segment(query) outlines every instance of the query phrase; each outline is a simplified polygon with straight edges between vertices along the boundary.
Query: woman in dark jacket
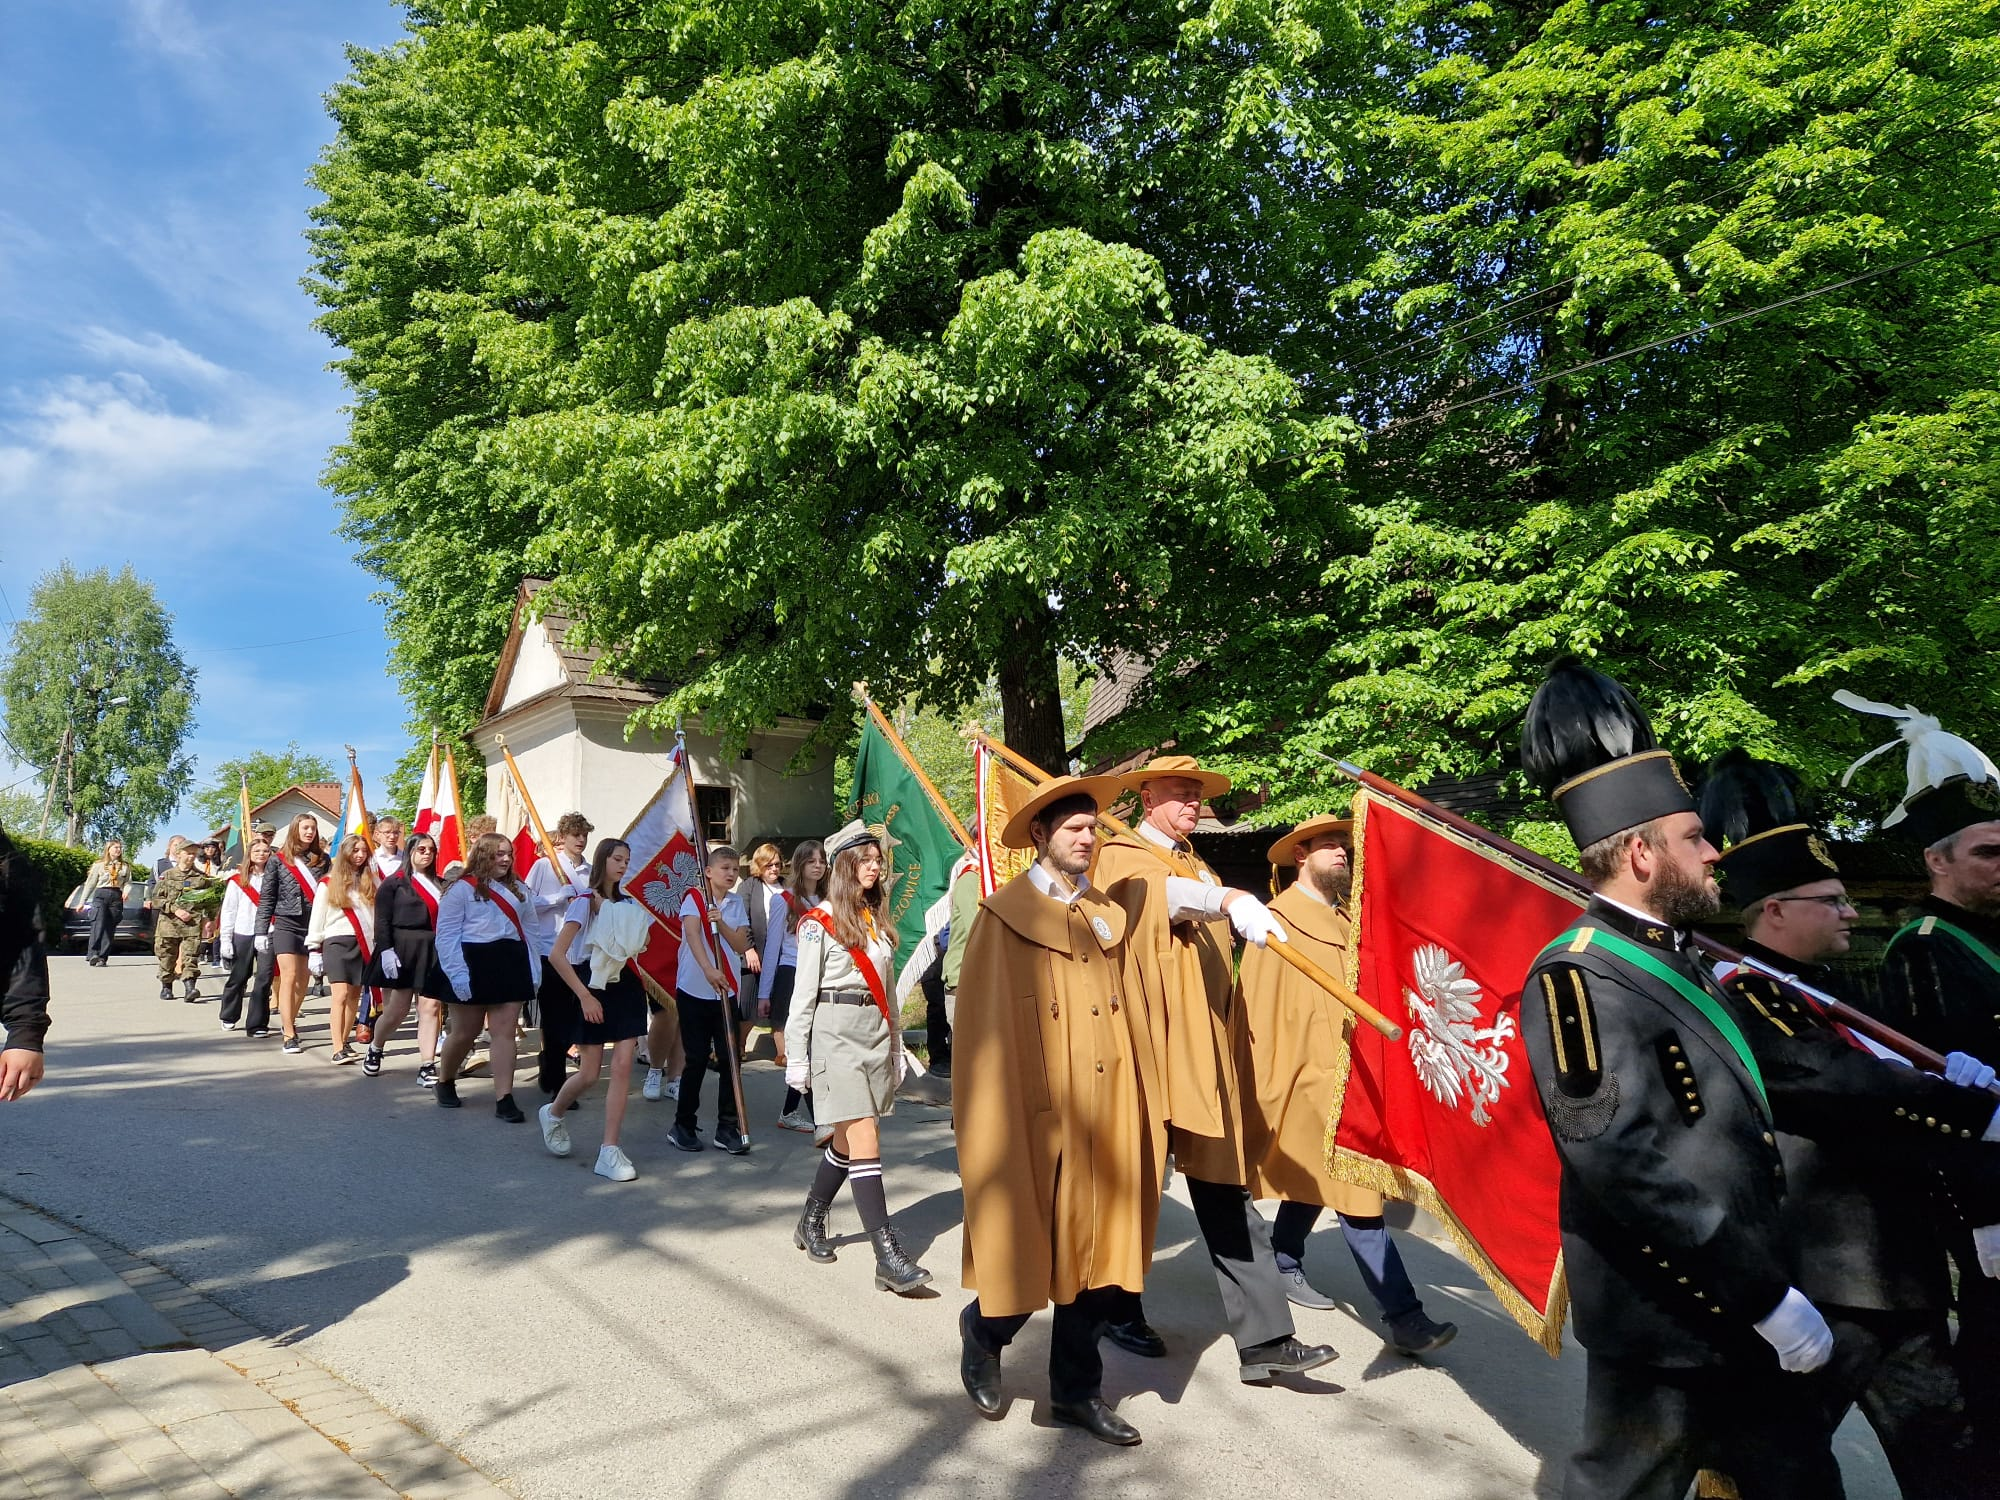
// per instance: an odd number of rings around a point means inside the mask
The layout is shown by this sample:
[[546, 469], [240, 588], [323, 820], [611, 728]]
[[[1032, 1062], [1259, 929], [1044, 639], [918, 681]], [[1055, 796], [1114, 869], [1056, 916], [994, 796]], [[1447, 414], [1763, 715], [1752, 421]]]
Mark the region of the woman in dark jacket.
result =
[[331, 863], [322, 843], [316, 817], [302, 812], [289, 824], [283, 840], [266, 865], [257, 911], [254, 942], [257, 953], [268, 951], [275, 957], [277, 988], [284, 1051], [295, 1055], [303, 1050], [296, 1031], [309, 968], [306, 939], [314, 896]]
[[436, 913], [442, 890], [435, 878], [436, 840], [429, 834], [418, 834], [407, 843], [400, 870], [383, 881], [376, 894], [374, 948], [368, 982], [385, 990], [383, 1006], [361, 1066], [366, 1076], [378, 1076], [386, 1046], [407, 1015], [414, 995], [419, 1008], [419, 1084], [431, 1088], [436, 1078], [435, 1053], [440, 1022], [434, 954]]

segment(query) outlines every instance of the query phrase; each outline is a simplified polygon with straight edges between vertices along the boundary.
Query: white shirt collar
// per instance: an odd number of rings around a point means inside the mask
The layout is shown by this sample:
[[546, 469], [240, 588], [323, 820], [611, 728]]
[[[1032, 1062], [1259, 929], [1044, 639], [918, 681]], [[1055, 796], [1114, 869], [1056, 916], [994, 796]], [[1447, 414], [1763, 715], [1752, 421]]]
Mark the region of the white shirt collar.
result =
[[1673, 927], [1662, 918], [1606, 896], [1600, 892], [1595, 894], [1598, 899], [1650, 926], [1667, 928], [1672, 934], [1677, 949], [1685, 945], [1686, 933], [1681, 929]]
[[1186, 852], [1191, 846], [1158, 828], [1147, 821], [1142, 821], [1136, 825], [1139, 835], [1159, 846], [1177, 851]]
[[1069, 893], [1060, 892], [1056, 886], [1054, 879], [1037, 860], [1029, 866], [1028, 877], [1033, 885], [1042, 893], [1067, 905], [1072, 904], [1089, 885], [1087, 876], [1078, 876], [1075, 883], [1076, 891]]

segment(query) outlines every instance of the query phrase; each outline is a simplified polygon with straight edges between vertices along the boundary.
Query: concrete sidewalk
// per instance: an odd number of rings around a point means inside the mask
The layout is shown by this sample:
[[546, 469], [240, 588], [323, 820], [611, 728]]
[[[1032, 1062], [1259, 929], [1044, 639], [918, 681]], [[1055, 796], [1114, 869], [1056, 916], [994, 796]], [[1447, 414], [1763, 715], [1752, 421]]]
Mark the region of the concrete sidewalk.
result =
[[301, 1358], [147, 1263], [0, 1196], [0, 1493], [67, 1500], [96, 1495], [129, 1500], [259, 1497], [323, 1500], [474, 1500], [507, 1494], [470, 1465], [308, 1360]]

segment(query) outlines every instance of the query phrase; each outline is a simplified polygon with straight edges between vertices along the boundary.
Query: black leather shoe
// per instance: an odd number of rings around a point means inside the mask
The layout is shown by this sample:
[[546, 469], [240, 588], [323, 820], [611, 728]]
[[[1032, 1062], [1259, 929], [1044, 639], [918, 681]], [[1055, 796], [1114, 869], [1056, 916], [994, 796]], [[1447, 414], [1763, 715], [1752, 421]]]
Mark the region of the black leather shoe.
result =
[[960, 1314], [959, 1323], [962, 1339], [961, 1376], [964, 1387], [981, 1415], [998, 1418], [1003, 1402], [1001, 1384], [1001, 1365], [999, 1356], [987, 1351], [977, 1341], [971, 1329], [975, 1304], [969, 1304]]
[[1435, 1322], [1420, 1310], [1389, 1325], [1389, 1344], [1396, 1352], [1413, 1357], [1439, 1351], [1454, 1339], [1458, 1330], [1451, 1322]]
[[876, 1258], [875, 1288], [907, 1296], [932, 1280], [932, 1274], [909, 1257], [892, 1226], [884, 1226], [873, 1231], [870, 1236]]
[[1078, 1427], [1104, 1442], [1120, 1446], [1135, 1446], [1142, 1441], [1138, 1430], [1119, 1416], [1098, 1399], [1093, 1398], [1087, 1401], [1076, 1403], [1051, 1402], [1050, 1415], [1058, 1422]]
[[1261, 1383], [1278, 1374], [1302, 1373], [1331, 1362], [1338, 1357], [1337, 1351], [1328, 1345], [1307, 1346], [1301, 1343], [1294, 1337], [1285, 1337], [1240, 1351], [1240, 1378], [1247, 1383]]
[[495, 1115], [498, 1120], [509, 1123], [521, 1123], [525, 1121], [525, 1114], [521, 1111], [510, 1093], [497, 1100], [495, 1106]]
[[1121, 1349], [1143, 1358], [1164, 1358], [1168, 1352], [1164, 1339], [1143, 1320], [1126, 1323], [1106, 1323], [1101, 1334]]

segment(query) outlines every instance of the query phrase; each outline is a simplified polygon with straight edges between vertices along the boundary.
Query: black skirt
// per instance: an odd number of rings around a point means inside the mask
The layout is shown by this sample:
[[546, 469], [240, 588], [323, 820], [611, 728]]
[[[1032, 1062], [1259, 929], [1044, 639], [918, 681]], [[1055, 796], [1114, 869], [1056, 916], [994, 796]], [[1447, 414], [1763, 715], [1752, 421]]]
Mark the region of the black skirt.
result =
[[607, 1045], [644, 1035], [648, 1026], [647, 998], [641, 983], [628, 967], [605, 989], [592, 988], [591, 993], [602, 1007], [604, 1019], [596, 1024], [581, 1018], [576, 1035], [579, 1045]]
[[450, 994], [438, 997], [458, 1003], [487, 1007], [525, 1004], [533, 995], [534, 984], [529, 950], [518, 937], [481, 943], [466, 943], [462, 950], [466, 964], [471, 992], [469, 996]]
[[367, 982], [367, 966], [362, 959], [359, 939], [350, 934], [329, 936], [323, 940], [322, 949], [324, 976], [328, 982], [349, 985], [360, 985]]
[[305, 943], [307, 924], [304, 920], [278, 916], [273, 918], [269, 928], [269, 951], [275, 955], [303, 955], [307, 952]]
[[435, 974], [435, 932], [429, 928], [415, 929], [395, 928], [393, 948], [398, 961], [398, 973], [393, 979], [381, 970], [381, 952], [371, 960], [367, 983], [387, 990], [412, 989], [426, 995], [449, 994], [448, 982], [440, 974]]

